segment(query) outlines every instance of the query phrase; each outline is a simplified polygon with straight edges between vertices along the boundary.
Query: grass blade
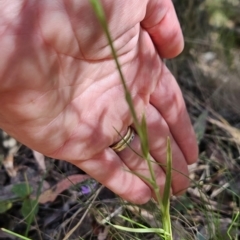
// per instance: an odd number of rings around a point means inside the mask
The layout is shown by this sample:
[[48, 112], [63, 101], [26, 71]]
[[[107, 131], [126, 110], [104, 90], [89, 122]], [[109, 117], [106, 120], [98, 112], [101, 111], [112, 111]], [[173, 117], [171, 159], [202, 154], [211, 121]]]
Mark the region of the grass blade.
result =
[[171, 226], [170, 209], [170, 202], [171, 186], [172, 168], [172, 153], [170, 139], [168, 136], [167, 141], [167, 160], [166, 175], [166, 179], [163, 196], [162, 202], [161, 207], [162, 205], [162, 214], [163, 228], [168, 234], [168, 236], [165, 236], [165, 239], [172, 240], [172, 230]]
[[32, 240], [28, 238], [13, 232], [4, 228], [1, 228], [2, 231], [12, 235], [19, 238], [23, 240]]

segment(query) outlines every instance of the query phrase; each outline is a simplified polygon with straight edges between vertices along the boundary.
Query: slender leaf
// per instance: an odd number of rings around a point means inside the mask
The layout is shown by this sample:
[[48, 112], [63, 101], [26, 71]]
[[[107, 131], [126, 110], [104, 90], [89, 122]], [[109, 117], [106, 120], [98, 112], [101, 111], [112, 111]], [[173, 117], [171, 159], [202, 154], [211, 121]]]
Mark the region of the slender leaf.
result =
[[108, 222], [108, 224], [109, 224], [115, 228], [120, 230], [129, 232], [142, 233], [156, 233], [167, 234], [163, 229], [157, 228], [133, 228], [125, 227], [113, 224], [112, 224]]
[[23, 240], [32, 240], [28, 238], [13, 232], [4, 228], [1, 228], [2, 231], [14, 236], [15, 236]]
[[200, 143], [204, 136], [204, 135], [206, 128], [207, 116], [208, 118], [208, 113], [207, 111], [203, 111], [199, 117], [197, 119], [194, 125], [194, 131], [195, 131], [198, 143]]

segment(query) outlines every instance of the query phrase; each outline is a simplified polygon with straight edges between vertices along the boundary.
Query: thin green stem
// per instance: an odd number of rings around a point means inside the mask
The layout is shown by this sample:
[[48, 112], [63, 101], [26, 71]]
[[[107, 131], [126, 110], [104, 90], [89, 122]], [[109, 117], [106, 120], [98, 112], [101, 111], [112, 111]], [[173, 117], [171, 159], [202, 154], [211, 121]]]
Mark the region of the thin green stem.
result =
[[[160, 193], [159, 187], [156, 181], [156, 178], [152, 163], [150, 154], [149, 153], [149, 149], [147, 133], [147, 126], [146, 121], [144, 115], [142, 118], [141, 124], [138, 120], [137, 116], [130, 91], [128, 89], [121, 67], [120, 63], [119, 63], [117, 54], [113, 45], [113, 42], [108, 28], [107, 23], [102, 5], [100, 4], [99, 0], [89, 0], [98, 19], [104, 31], [111, 49], [112, 55], [117, 67], [120, 77], [121, 82], [123, 86], [125, 94], [125, 98], [128, 104], [131, 115], [132, 115], [134, 124], [141, 143], [141, 148], [144, 160], [146, 159], [148, 167], [150, 174], [150, 179], [146, 182], [150, 183], [153, 190], [157, 199], [158, 204], [162, 213], [163, 226], [164, 232], [164, 236], [166, 240], [172, 240], [172, 233], [171, 224], [170, 213], [169, 209], [170, 203], [171, 177], [172, 158], [171, 153], [170, 141], [168, 138], [167, 150], [168, 148], [167, 165], [166, 182], [164, 190], [164, 195], [162, 200]], [[118, 226], [119, 229], [123, 227]]]
[[19, 238], [23, 240], [32, 240], [28, 238], [13, 232], [4, 228], [1, 228], [2, 231], [12, 235]]

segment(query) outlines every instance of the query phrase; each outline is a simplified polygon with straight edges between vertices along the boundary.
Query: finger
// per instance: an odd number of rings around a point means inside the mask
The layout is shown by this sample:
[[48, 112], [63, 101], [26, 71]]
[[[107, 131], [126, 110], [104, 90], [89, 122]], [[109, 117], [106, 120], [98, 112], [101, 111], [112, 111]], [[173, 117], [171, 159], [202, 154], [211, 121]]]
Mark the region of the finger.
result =
[[[149, 145], [150, 149], [150, 153], [153, 158], [152, 164], [156, 179], [156, 181], [160, 189], [160, 193], [163, 194], [166, 178], [165, 171], [167, 152], [167, 137], [170, 137], [172, 150], [173, 160], [172, 167], [173, 165], [172, 178], [172, 186], [173, 194], [178, 194], [176, 193], [181, 192], [187, 188], [189, 184], [187, 163], [181, 151], [172, 136], [168, 126], [164, 119], [156, 109], [151, 105], [149, 105], [146, 110], [146, 114], [148, 134]], [[141, 146], [139, 137], [136, 135], [133, 141], [131, 142], [130, 147], [125, 149], [118, 154], [121, 159], [127, 166], [130, 170], [143, 176], [147, 178], [151, 178], [148, 165], [146, 160], [141, 157]]]
[[101, 153], [88, 160], [82, 161], [81, 160], [77, 161], [72, 161], [70, 162], [80, 168], [92, 177], [94, 178], [108, 188], [121, 197], [126, 200], [132, 202], [136, 204], [143, 204], [150, 200], [151, 196], [151, 191], [149, 187], [138, 177], [129, 171], [129, 168], [123, 163], [119, 157], [111, 148], [107, 148]]
[[162, 58], [171, 58], [177, 56], [183, 49], [184, 44], [183, 37], [179, 22], [176, 15], [174, 7], [171, 0], [149, 0], [147, 7], [146, 15], [144, 19], [141, 24], [142, 27], [147, 30], [153, 41], [159, 53]]
[[150, 153], [153, 158], [165, 169], [167, 157], [167, 138], [169, 137], [171, 142], [172, 156], [172, 180], [171, 178], [172, 186], [172, 194], [176, 194], [185, 190], [186, 190], [189, 185], [188, 170], [187, 163], [185, 158], [181, 150], [178, 145], [174, 139], [166, 122], [164, 119], [155, 107], [149, 104], [146, 110], [146, 115], [148, 130], [148, 137]]
[[[125, 149], [118, 153], [119, 156], [128, 168], [133, 172], [141, 175], [148, 179], [151, 179], [151, 176], [147, 162], [147, 160], [142, 157], [142, 154], [140, 141], [139, 137], [135, 133], [135, 136], [129, 147], [125, 148]], [[160, 190], [160, 194], [163, 194], [163, 191], [165, 183], [166, 178], [165, 173], [161, 167], [156, 163], [154, 159], [151, 159], [153, 169], [156, 179], [156, 181], [158, 185]]]
[[158, 79], [161, 79], [158, 84], [150, 99], [151, 104], [157, 109], [165, 120], [167, 124], [174, 139], [181, 150], [188, 164], [192, 164], [197, 160], [198, 154], [198, 148], [194, 131], [190, 121], [182, 95], [179, 87], [176, 81], [165, 65], [163, 65], [161, 75]]

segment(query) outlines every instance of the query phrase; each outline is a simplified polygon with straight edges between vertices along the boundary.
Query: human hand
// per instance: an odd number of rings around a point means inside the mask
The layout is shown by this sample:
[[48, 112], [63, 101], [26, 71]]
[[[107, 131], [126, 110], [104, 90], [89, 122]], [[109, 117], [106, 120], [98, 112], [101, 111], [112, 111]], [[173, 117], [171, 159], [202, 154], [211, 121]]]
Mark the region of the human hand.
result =
[[[143, 203], [149, 200], [152, 195], [151, 189], [139, 178], [126, 169], [149, 177], [149, 173], [146, 161], [127, 148], [117, 154], [109, 146], [120, 139], [117, 131], [124, 135], [129, 125], [134, 127], [119, 76], [104, 33], [93, 12], [88, 0], [56, 1], [35, 1], [26, 0], [0, 4], [0, 47], [1, 51], [0, 70], [0, 127], [24, 144], [48, 156], [68, 161], [74, 164], [125, 199], [137, 203]], [[109, 27], [128, 87], [131, 93], [139, 120], [145, 112], [147, 122], [150, 152], [154, 160], [162, 165], [166, 162], [166, 138], [170, 136], [173, 155], [173, 167], [176, 171], [172, 172], [172, 190], [175, 195], [188, 187], [188, 165], [196, 161], [198, 152], [195, 137], [180, 90], [174, 78], [160, 58], [171, 58], [180, 53], [183, 47], [182, 35], [171, 0], [146, 0], [140, 1], [130, 0], [102, 1], [107, 16]], [[154, 169], [161, 191], [165, 183], [165, 170], [155, 163]], [[133, 149], [140, 153], [140, 142], [137, 135], [131, 144]]]

